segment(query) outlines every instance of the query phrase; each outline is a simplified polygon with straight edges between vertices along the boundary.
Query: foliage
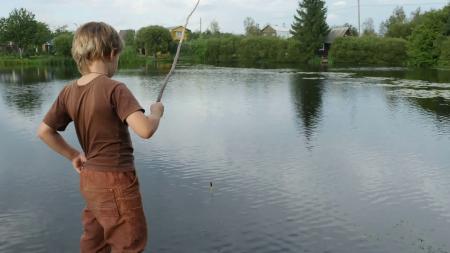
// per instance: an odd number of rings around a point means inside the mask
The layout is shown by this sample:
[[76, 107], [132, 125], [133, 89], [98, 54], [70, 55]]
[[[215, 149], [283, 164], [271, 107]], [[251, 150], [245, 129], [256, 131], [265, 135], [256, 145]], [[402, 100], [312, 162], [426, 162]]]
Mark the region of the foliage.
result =
[[381, 23], [380, 30], [380, 34], [389, 37], [402, 38], [407, 39], [411, 35], [412, 31], [417, 24], [421, 16], [419, 7], [415, 12], [411, 13], [410, 19], [407, 18], [405, 13], [403, 7], [396, 7], [393, 12], [391, 16], [385, 21]]
[[119, 59], [119, 63], [120, 67], [127, 66], [127, 67], [132, 66], [141, 66], [145, 64], [146, 60], [145, 56], [138, 55], [137, 50], [136, 48], [130, 45], [126, 45], [124, 49], [121, 53]]
[[258, 25], [253, 18], [249, 17], [247, 17], [244, 21], [244, 26], [246, 33], [244, 33], [248, 36], [256, 36], [261, 35], [261, 31], [259, 27], [259, 23]]
[[159, 26], [147, 26], [139, 29], [136, 35], [136, 44], [137, 46], [145, 49], [145, 53], [147, 56], [150, 52], [154, 57], [156, 61], [158, 51], [165, 54], [169, 49], [169, 45], [172, 40], [171, 34], [166, 28]]
[[293, 39], [287, 40], [276, 37], [254, 36], [223, 35], [214, 37], [204, 38], [188, 41], [183, 47], [182, 58], [188, 58], [194, 62], [200, 63], [217, 64], [230, 64], [251, 65], [271, 63], [298, 63], [300, 58], [299, 42]]
[[440, 56], [441, 44], [445, 39], [447, 22], [450, 14], [450, 5], [449, 5], [441, 10], [435, 11], [437, 10], [429, 11], [423, 15], [418, 23], [414, 28], [409, 38], [408, 49], [409, 63], [413, 66], [427, 67], [437, 65]]
[[63, 32], [65, 33], [61, 33], [55, 37], [53, 41], [54, 45], [54, 51], [56, 55], [60, 56], [71, 57], [71, 51], [73, 38], [73, 34], [69, 32]]
[[401, 66], [405, 65], [407, 59], [406, 48], [407, 43], [404, 39], [396, 38], [382, 38], [370, 36], [366, 36], [364, 37], [345, 37], [336, 39], [329, 53], [329, 56], [332, 61], [337, 64], [360, 65], [376, 65], [397, 66]]
[[124, 39], [125, 44], [126, 46], [130, 46], [135, 47], [135, 42], [136, 32], [133, 30], [128, 30]]
[[345, 27], [349, 27], [350, 32], [350, 36], [359, 36], [358, 29], [350, 24], [349, 23], [345, 23], [343, 26]]
[[450, 37], [447, 37], [445, 41], [442, 42], [440, 52], [440, 56], [438, 64], [441, 66], [443, 66], [450, 67]]
[[312, 59], [317, 53], [319, 48], [321, 48], [324, 41], [329, 32], [329, 28], [326, 22], [326, 14], [327, 10], [325, 7], [325, 2], [322, 0], [304, 0], [299, 3], [299, 7], [297, 11], [297, 15], [294, 17], [295, 21], [292, 25], [291, 33], [293, 34], [295, 39], [299, 41], [300, 51], [304, 57], [301, 61], [306, 62]]
[[374, 22], [372, 18], [368, 18], [369, 19], [365, 19], [367, 20], [363, 22], [363, 35], [366, 36], [374, 36], [376, 35], [374, 27]]
[[49, 39], [49, 31], [47, 25], [44, 24], [35, 20], [35, 15], [27, 10], [23, 8], [19, 9], [15, 9], [10, 13], [8, 18], [2, 18], [0, 21], [0, 41], [4, 42], [8, 41], [12, 41], [19, 49], [20, 56], [22, 57], [24, 50], [31, 46], [36, 46], [40, 43], [44, 42]]

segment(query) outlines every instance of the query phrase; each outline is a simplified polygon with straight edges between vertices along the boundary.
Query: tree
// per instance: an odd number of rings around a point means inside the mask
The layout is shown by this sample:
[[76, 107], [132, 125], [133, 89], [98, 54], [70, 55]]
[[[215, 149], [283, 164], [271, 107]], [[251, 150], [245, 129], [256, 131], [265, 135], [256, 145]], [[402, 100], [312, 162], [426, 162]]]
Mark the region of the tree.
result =
[[33, 44], [37, 46], [41, 45], [49, 41], [52, 37], [52, 33], [48, 27], [48, 25], [42, 22], [37, 22], [36, 27], [36, 31], [34, 39]]
[[145, 55], [152, 53], [156, 62], [157, 59], [157, 53], [162, 52], [164, 53], [168, 51], [170, 42], [173, 41], [170, 32], [166, 28], [159, 26], [148, 26], [138, 30], [136, 37], [136, 45], [141, 48], [145, 48]]
[[247, 36], [257, 36], [261, 34], [261, 30], [259, 28], [259, 24], [257, 24], [253, 18], [249, 17], [247, 17], [244, 21], [244, 26], [246, 33]]
[[133, 30], [127, 30], [124, 40], [126, 46], [129, 46], [134, 47], [135, 45], [135, 40], [136, 32]]
[[42, 41], [42, 38], [36, 38], [40, 33], [44, 34], [44, 38], [46, 36], [46, 32], [44, 30], [49, 28], [41, 23], [39, 24], [35, 19], [35, 15], [23, 8], [19, 9], [15, 9], [10, 13], [8, 18], [3, 18], [0, 22], [0, 37], [2, 41], [11, 41], [15, 43], [19, 50], [20, 57], [22, 57], [24, 50], [33, 45], [36, 45], [36, 41]]
[[63, 32], [65, 33], [61, 33], [54, 38], [54, 43], [55, 51], [56, 55], [70, 57], [71, 55], [71, 51], [73, 38], [73, 34], [69, 32]]
[[406, 39], [409, 35], [411, 35], [412, 30], [411, 23], [407, 18], [405, 13], [403, 7], [396, 7], [393, 12], [392, 14], [386, 21], [382, 22], [382, 26], [384, 26], [384, 28], [380, 28], [380, 33], [383, 32], [383, 34], [387, 37], [393, 37], [402, 38]]
[[348, 23], [346, 23], [342, 26], [347, 27], [348, 27], [350, 31], [350, 36], [354, 36], [357, 37], [359, 36], [358, 29], [350, 24]]
[[306, 62], [311, 61], [318, 51], [318, 49], [322, 47], [324, 41], [329, 32], [329, 28], [326, 22], [326, 14], [327, 10], [325, 7], [325, 2], [322, 0], [304, 0], [299, 3], [299, 7], [297, 10], [297, 15], [294, 16], [295, 21], [292, 25], [291, 32], [296, 40], [300, 41], [300, 51], [304, 57], [301, 61]]
[[210, 24], [209, 28], [207, 29], [214, 35], [220, 34], [220, 30], [219, 23], [215, 20], [213, 20]]
[[415, 25], [409, 38], [408, 49], [409, 63], [414, 66], [427, 67], [434, 66], [438, 63], [439, 59], [442, 54], [441, 50], [446, 48], [442, 47], [447, 37], [446, 34], [446, 27], [450, 13], [450, 4], [440, 11], [432, 10], [422, 15], [416, 25]]
[[366, 36], [372, 36], [376, 35], [374, 26], [374, 22], [372, 18], [368, 18], [369, 19], [365, 19], [367, 20], [363, 22], [363, 35]]
[[69, 27], [66, 25], [61, 26], [57, 27], [53, 33], [52, 32], [52, 37], [54, 38], [61, 34], [72, 34], [72, 32], [70, 32], [67, 28]]

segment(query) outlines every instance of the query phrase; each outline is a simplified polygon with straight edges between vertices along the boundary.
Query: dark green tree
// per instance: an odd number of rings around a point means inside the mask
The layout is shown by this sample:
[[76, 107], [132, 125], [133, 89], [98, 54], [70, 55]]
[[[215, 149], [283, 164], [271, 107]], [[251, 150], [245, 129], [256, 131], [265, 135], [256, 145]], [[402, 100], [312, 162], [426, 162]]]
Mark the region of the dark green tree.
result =
[[73, 38], [73, 34], [69, 32], [63, 32], [65, 33], [61, 33], [54, 38], [54, 48], [56, 55], [62, 56], [71, 57], [71, 51]]
[[303, 56], [300, 61], [307, 62], [313, 59], [322, 46], [325, 39], [329, 32], [329, 28], [326, 22], [326, 16], [327, 10], [325, 6], [325, 2], [322, 0], [304, 0], [299, 2], [299, 8], [297, 9], [297, 13], [294, 17], [295, 20], [291, 28], [291, 32], [294, 38], [300, 42], [300, 46], [299, 50], [301, 51]]
[[151, 53], [154, 57], [155, 61], [157, 60], [157, 53], [160, 52], [164, 53], [168, 51], [171, 40], [172, 42], [172, 37], [170, 33], [166, 28], [159, 26], [149, 26], [139, 29], [136, 35], [136, 45], [141, 48], [145, 48], [145, 56]]
[[421, 15], [418, 19], [417, 23], [412, 31], [410, 38], [409, 36], [408, 51], [409, 61], [410, 65], [428, 67], [437, 65], [439, 61], [443, 61], [440, 57], [442, 53], [441, 50], [445, 50], [445, 41], [447, 38], [447, 24], [450, 14], [450, 5], [448, 5], [440, 10], [432, 10]]
[[46, 29], [48, 30], [48, 27], [42, 23], [38, 23], [35, 19], [35, 15], [31, 12], [23, 8], [19, 9], [15, 9], [10, 13], [8, 18], [2, 18], [0, 21], [0, 41], [11, 41], [15, 43], [19, 50], [19, 54], [21, 58], [24, 50], [34, 45], [35, 47], [37, 42], [41, 42], [45, 39], [41, 38], [37, 38], [37, 36], [41, 36], [42, 33], [46, 38], [47, 34]]
[[135, 42], [136, 32], [133, 30], [127, 30], [127, 32], [124, 39], [125, 45], [128, 46], [135, 47]]
[[38, 47], [52, 39], [52, 33], [48, 27], [48, 25], [42, 22], [37, 22], [36, 27], [36, 31], [34, 39], [33, 44]]

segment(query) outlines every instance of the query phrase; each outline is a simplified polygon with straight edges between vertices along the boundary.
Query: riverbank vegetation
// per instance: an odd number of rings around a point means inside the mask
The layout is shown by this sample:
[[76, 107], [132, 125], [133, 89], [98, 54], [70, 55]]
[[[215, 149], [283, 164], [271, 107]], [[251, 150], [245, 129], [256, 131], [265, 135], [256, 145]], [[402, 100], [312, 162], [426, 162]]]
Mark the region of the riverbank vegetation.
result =
[[[364, 22], [361, 37], [355, 28], [349, 24], [345, 24], [349, 32], [336, 38], [326, 46], [330, 31], [335, 27], [328, 27], [326, 20], [327, 10], [323, 0], [302, 0], [299, 4], [293, 24], [285, 30], [286, 34], [282, 36], [266, 27], [262, 29], [250, 16], [244, 20], [245, 35], [222, 33], [217, 21], [212, 22], [205, 32], [191, 32], [188, 39], [183, 46], [180, 60], [189, 63], [250, 66], [287, 64], [291, 65], [312, 64], [320, 64], [325, 58], [330, 65], [365, 66], [450, 67], [450, 5], [438, 10], [423, 12], [419, 9], [407, 17], [402, 7], [395, 8], [391, 16], [381, 24], [379, 32], [375, 32], [373, 20], [369, 18]], [[29, 65], [50, 64], [58, 64], [70, 62], [73, 33], [63, 26], [51, 31], [45, 23], [37, 20], [34, 14], [24, 9], [14, 9], [8, 17], [0, 19], [0, 66], [19, 64]], [[125, 46], [120, 59], [121, 66], [135, 67], [162, 62], [170, 62], [176, 50], [177, 42], [166, 28], [159, 26], [145, 26], [135, 32], [129, 29], [124, 38]]]

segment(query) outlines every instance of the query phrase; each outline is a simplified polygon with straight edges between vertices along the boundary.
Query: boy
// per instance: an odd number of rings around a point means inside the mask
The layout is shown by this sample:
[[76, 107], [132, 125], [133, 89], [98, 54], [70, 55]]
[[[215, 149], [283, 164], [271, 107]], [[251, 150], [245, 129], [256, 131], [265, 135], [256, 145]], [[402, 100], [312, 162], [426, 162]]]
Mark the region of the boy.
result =
[[[123, 83], [110, 79], [117, 70], [119, 55], [124, 45], [118, 34], [111, 26], [101, 22], [91, 22], [83, 25], [75, 32], [72, 48], [72, 55], [82, 76], [64, 87], [46, 115], [38, 130], [38, 136], [51, 148], [71, 161], [74, 168], [80, 175], [80, 191], [86, 203], [82, 215], [83, 233], [80, 240], [81, 253], [108, 252], [143, 252], [147, 242], [147, 227], [139, 188], [139, 184], [134, 165], [133, 149], [129, 133], [128, 126], [139, 136], [146, 139], [150, 138], [156, 131], [164, 111], [162, 103], [155, 103], [150, 106], [151, 115], [144, 116], [145, 111]], [[79, 152], [68, 144], [57, 131], [63, 131], [72, 120], [83, 152]]]

